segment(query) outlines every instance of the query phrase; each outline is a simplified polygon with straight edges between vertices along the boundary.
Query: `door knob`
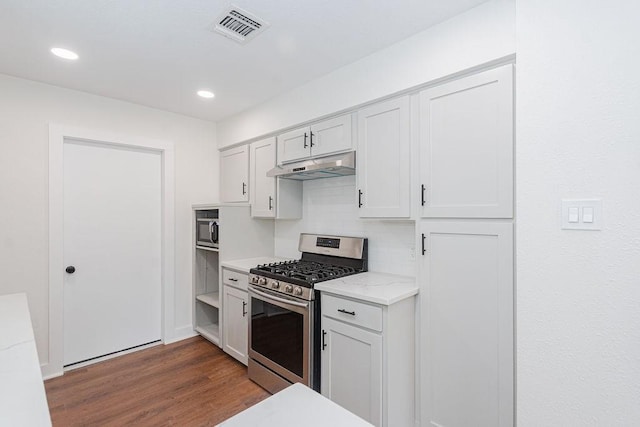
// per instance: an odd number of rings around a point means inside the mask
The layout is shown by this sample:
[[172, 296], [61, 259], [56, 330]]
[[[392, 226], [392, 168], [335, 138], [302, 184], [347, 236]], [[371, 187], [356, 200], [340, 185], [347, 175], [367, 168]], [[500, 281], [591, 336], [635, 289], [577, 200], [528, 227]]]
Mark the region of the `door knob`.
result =
[[70, 266], [66, 267], [65, 271], [70, 274], [73, 274], [75, 271], [76, 270], [74, 266]]

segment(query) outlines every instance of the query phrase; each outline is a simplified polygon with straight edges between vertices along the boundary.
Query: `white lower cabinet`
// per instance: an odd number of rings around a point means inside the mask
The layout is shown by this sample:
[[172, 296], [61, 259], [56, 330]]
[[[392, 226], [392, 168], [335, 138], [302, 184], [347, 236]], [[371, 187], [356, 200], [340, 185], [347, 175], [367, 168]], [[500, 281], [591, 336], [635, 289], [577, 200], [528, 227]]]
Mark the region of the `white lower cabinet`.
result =
[[325, 317], [322, 321], [323, 332], [326, 346], [322, 355], [322, 394], [329, 398], [336, 403], [375, 425], [381, 425], [382, 415], [382, 335], [372, 332]]
[[410, 297], [389, 306], [377, 305], [322, 292], [322, 312], [321, 394], [376, 426], [400, 427], [414, 426], [414, 297]]
[[223, 278], [223, 350], [236, 359], [246, 365], [248, 357], [248, 295], [246, 289], [248, 277], [246, 274], [223, 268], [222, 274]]
[[419, 273], [421, 323], [420, 328], [421, 415], [422, 426], [443, 426], [512, 427], [514, 421], [513, 248], [513, 224], [509, 222], [441, 221], [423, 220], [420, 225], [424, 253]]

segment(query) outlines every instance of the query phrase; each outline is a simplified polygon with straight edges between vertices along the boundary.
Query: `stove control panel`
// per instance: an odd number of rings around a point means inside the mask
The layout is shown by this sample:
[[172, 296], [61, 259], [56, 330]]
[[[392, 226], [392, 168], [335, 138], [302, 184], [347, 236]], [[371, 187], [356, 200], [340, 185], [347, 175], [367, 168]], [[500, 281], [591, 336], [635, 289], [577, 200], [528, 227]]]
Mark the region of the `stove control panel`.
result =
[[261, 288], [277, 294], [289, 295], [297, 299], [301, 299], [309, 301], [314, 299], [314, 289], [301, 286], [297, 286], [287, 283], [257, 275], [252, 273], [249, 277], [249, 284], [255, 288]]

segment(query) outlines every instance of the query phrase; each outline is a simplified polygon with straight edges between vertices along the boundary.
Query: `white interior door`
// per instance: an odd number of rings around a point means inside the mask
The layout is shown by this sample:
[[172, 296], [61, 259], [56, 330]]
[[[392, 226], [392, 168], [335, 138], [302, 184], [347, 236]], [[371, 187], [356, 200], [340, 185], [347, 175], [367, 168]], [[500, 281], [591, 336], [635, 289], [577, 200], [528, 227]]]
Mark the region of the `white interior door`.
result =
[[64, 274], [64, 366], [160, 340], [161, 333], [161, 153], [64, 139], [64, 267], [74, 266], [76, 272]]

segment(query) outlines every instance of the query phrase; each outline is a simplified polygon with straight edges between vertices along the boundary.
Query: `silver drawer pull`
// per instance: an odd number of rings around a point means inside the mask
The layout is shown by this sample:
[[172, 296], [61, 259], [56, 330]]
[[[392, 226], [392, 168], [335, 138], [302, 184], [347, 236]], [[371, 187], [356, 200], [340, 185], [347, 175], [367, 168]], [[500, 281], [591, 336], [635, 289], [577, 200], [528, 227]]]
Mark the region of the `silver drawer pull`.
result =
[[338, 309], [337, 311], [341, 313], [347, 314], [350, 315], [355, 316], [355, 311], [348, 311], [344, 309]]

